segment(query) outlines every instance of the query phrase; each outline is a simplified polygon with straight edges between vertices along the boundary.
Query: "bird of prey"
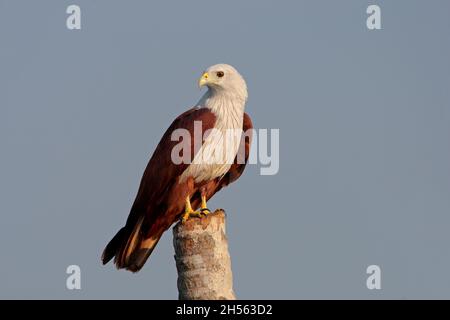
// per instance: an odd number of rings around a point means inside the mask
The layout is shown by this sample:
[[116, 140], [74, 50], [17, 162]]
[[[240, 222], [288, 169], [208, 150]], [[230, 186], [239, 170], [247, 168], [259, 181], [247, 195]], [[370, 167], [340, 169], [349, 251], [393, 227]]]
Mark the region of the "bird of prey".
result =
[[[152, 156], [144, 172], [136, 197], [125, 225], [118, 232], [108, 244], [104, 250], [102, 257], [103, 265], [113, 258], [117, 268], [136, 272], [141, 269], [152, 252], [163, 233], [175, 222], [179, 219], [183, 222], [194, 216], [200, 217], [210, 213], [206, 203], [214, 194], [240, 177], [248, 160], [251, 141], [252, 121], [244, 110], [248, 94], [245, 80], [233, 66], [225, 64], [217, 64], [208, 68], [199, 79], [199, 87], [207, 86], [208, 90], [194, 107], [177, 117], [163, 135]], [[182, 149], [181, 152], [174, 152], [180, 143], [173, 134], [180, 131], [189, 133], [189, 148]], [[173, 157], [178, 153], [183, 158], [181, 162]]]

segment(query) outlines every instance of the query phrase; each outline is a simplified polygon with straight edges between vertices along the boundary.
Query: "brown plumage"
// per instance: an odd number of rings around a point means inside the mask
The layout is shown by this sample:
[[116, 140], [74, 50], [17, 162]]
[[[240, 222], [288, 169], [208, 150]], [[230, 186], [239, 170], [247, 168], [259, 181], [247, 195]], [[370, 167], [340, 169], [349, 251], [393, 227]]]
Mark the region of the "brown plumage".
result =
[[[200, 188], [204, 188], [208, 200], [218, 191], [240, 177], [247, 163], [251, 141], [251, 135], [242, 138], [241, 143], [245, 143], [245, 164], [238, 164], [236, 160], [224, 177], [198, 183], [194, 183], [194, 178], [189, 178], [185, 181], [180, 183], [179, 178], [189, 164], [174, 164], [171, 158], [171, 151], [178, 141], [171, 141], [171, 134], [175, 129], [184, 128], [191, 132], [192, 142], [191, 159], [198, 150], [194, 150], [194, 121], [202, 121], [202, 133], [214, 127], [216, 116], [206, 108], [194, 108], [177, 117], [164, 134], [148, 164], [143, 175], [138, 192], [125, 226], [119, 231], [106, 247], [102, 256], [102, 261], [104, 265], [113, 258], [117, 267], [126, 269], [135, 272], [140, 270], [155, 247], [163, 232], [179, 219], [184, 209], [186, 195], [192, 195], [191, 202], [193, 209], [197, 210], [201, 204]], [[243, 132], [253, 128], [250, 117], [244, 113]]]
[[[126, 223], [108, 244], [103, 252], [102, 259], [104, 265], [113, 258], [117, 267], [135, 272], [140, 270], [155, 247], [161, 236], [187, 209], [184, 218], [201, 206], [201, 194], [208, 200], [220, 189], [238, 179], [243, 172], [249, 156], [252, 124], [249, 116], [244, 111], [247, 95], [246, 83], [240, 74], [230, 65], [221, 64], [210, 67], [199, 80], [199, 86], [207, 85], [209, 89], [195, 107], [176, 118], [162, 137], [144, 172], [139, 189]], [[178, 129], [186, 129], [190, 134], [190, 157], [178, 165], [172, 159], [172, 152], [179, 151], [176, 147], [181, 141], [172, 141], [172, 133]], [[230, 129], [244, 131], [239, 142], [239, 136], [230, 139], [211, 133], [211, 128], [223, 133]], [[225, 154], [229, 160], [210, 164], [210, 160], [221, 154]], [[201, 123], [201, 132], [195, 132], [198, 127], [197, 122]], [[192, 165], [195, 155], [199, 155], [197, 161]], [[191, 209], [185, 204], [190, 198]], [[245, 163], [241, 154], [245, 150]], [[202, 141], [193, 141], [198, 137]], [[229, 163], [234, 157], [234, 164]], [[220, 143], [226, 140], [226, 144]], [[206, 209], [204, 204], [202, 210]]]

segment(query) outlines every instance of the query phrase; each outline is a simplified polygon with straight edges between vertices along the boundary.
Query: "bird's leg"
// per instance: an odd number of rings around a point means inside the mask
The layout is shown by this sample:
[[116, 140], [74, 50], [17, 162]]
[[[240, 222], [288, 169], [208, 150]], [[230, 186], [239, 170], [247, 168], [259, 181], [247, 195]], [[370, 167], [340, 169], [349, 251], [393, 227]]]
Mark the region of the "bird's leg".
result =
[[190, 217], [201, 217], [201, 212], [199, 211], [194, 211], [192, 208], [190, 201], [190, 197], [188, 196], [187, 195], [185, 202], [185, 210], [182, 216], [182, 223], [186, 222], [189, 218]]
[[207, 215], [211, 213], [207, 206], [206, 195], [204, 191], [205, 190], [202, 190], [201, 195], [201, 205], [200, 212], [205, 215]]

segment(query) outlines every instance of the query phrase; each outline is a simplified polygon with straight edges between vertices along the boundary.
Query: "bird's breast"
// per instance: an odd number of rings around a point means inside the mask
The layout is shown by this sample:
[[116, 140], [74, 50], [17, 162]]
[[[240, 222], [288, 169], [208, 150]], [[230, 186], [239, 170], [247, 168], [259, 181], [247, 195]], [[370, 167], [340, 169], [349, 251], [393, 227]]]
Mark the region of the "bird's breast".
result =
[[197, 183], [204, 181], [208, 181], [224, 175], [228, 172], [239, 150], [242, 133], [242, 121], [220, 121], [220, 119], [216, 123], [215, 127], [210, 131], [199, 150], [194, 157], [192, 162], [183, 173], [180, 181], [183, 181], [187, 178], [192, 176]]

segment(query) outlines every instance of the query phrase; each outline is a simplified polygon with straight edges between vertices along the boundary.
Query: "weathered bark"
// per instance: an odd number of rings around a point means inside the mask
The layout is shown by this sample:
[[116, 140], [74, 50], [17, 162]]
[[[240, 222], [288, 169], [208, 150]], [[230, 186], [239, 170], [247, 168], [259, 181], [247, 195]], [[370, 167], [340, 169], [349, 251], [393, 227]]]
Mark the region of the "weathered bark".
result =
[[222, 210], [218, 210], [202, 218], [190, 218], [184, 224], [180, 222], [173, 228], [174, 239], [175, 257], [178, 274], [178, 280], [177, 282], [180, 300], [232, 300], [236, 299], [233, 289], [232, 280], [231, 260], [228, 250], [228, 245], [225, 230], [225, 212]]

